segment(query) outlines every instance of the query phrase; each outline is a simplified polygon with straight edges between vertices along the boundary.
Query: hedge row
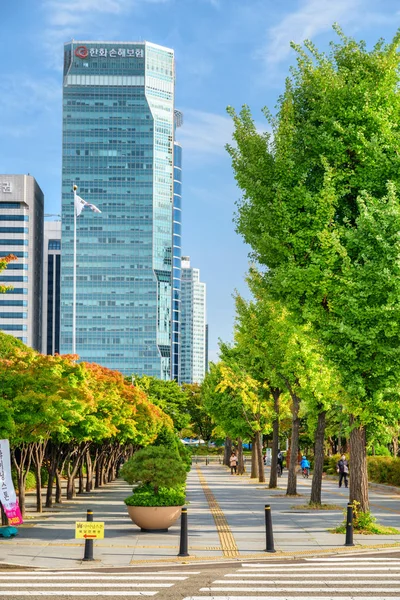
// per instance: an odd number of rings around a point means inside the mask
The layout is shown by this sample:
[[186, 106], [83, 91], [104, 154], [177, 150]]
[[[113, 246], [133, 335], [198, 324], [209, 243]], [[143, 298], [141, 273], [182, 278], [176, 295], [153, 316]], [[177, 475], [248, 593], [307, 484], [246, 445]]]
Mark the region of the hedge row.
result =
[[[397, 486], [400, 486], [400, 458], [380, 456], [367, 456], [368, 477], [371, 482], [380, 483]], [[340, 455], [333, 455], [324, 459], [324, 471], [328, 474], [336, 474], [336, 467], [337, 463], [340, 458]], [[349, 470], [351, 476], [351, 465], [349, 461]], [[348, 455], [346, 455], [347, 459], [349, 459]]]

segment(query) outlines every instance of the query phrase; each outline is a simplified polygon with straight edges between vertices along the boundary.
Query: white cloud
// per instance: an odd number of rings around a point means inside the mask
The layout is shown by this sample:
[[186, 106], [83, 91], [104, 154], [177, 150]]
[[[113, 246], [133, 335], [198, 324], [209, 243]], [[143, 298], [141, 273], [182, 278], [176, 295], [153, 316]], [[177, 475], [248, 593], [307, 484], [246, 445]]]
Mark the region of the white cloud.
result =
[[120, 19], [126, 17], [145, 4], [164, 4], [173, 0], [43, 0], [41, 5], [44, 15], [46, 26], [41, 35], [41, 39], [47, 51], [48, 66], [58, 70], [62, 68], [59, 51], [62, 47], [63, 43], [74, 38], [78, 39], [82, 36], [86, 36], [88, 31], [96, 31], [96, 39], [112, 39], [114, 35], [111, 23], [112, 18]]
[[[212, 161], [217, 156], [227, 156], [225, 145], [232, 142], [233, 124], [231, 117], [219, 114], [192, 109], [183, 109], [184, 120], [183, 127], [177, 130], [177, 140], [182, 143], [184, 150], [196, 158], [200, 155], [205, 158], [209, 157]], [[266, 121], [255, 124], [259, 132], [264, 131], [269, 128]]]
[[290, 53], [290, 41], [298, 43], [314, 37], [331, 29], [334, 22], [338, 21], [341, 25], [345, 25], [357, 19], [363, 18], [361, 0], [303, 0], [298, 10], [286, 15], [279, 23], [268, 30], [268, 42], [256, 55], [263, 58], [268, 65], [278, 64], [286, 59]]
[[178, 130], [177, 135], [178, 140], [181, 141], [184, 148], [192, 153], [199, 154], [212, 155], [212, 156], [225, 154], [224, 145], [232, 139], [233, 126], [231, 117], [192, 109], [187, 109], [183, 111], [184, 117], [184, 124], [182, 128]]

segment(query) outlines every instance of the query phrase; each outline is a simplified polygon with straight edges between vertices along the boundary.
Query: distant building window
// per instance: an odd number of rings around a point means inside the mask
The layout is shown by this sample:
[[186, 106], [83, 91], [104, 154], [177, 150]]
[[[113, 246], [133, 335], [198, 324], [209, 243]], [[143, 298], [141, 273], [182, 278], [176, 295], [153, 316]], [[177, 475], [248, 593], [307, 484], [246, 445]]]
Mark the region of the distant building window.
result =
[[[12, 250], [11, 252], [12, 254], [18, 258], [28, 258], [28, 252], [18, 251]], [[0, 251], [0, 258], [7, 256], [10, 254], [10, 252], [6, 251]]]
[[5, 209], [20, 209], [20, 203], [18, 202], [0, 202], [0, 208]]
[[26, 235], [29, 231], [28, 228], [24, 227], [0, 227], [0, 233], [26, 233]]
[[28, 304], [26, 300], [0, 300], [0, 306], [22, 306], [26, 307], [27, 305]]
[[23, 319], [27, 318], [27, 313], [25, 312], [17, 313], [16, 311], [15, 313], [11, 312], [12, 313], [6, 312], [0, 312], [0, 318], [7, 318]]
[[9, 246], [12, 245], [28, 245], [28, 240], [8, 239], [0, 239], [0, 245], [4, 246], [5, 245]]
[[0, 277], [0, 281], [3, 282], [26, 282], [28, 281], [28, 277], [26, 276], [17, 276], [5, 275], [1, 275]]
[[[29, 221], [29, 216], [25, 215], [4, 215], [0, 214], [0, 221]], [[0, 208], [2, 208], [2, 206], [0, 203]]]
[[61, 248], [61, 240], [49, 240], [48, 245], [48, 250], [60, 250]]
[[27, 325], [4, 324], [0, 324], [0, 330], [5, 331], [27, 331]]
[[8, 270], [28, 270], [28, 266], [27, 264], [19, 263], [9, 263], [7, 267]]
[[6, 290], [5, 294], [14, 294], [12, 295], [22, 294], [27, 295], [28, 293], [28, 292], [27, 288], [18, 288], [12, 287], [11, 289], [7, 290]]

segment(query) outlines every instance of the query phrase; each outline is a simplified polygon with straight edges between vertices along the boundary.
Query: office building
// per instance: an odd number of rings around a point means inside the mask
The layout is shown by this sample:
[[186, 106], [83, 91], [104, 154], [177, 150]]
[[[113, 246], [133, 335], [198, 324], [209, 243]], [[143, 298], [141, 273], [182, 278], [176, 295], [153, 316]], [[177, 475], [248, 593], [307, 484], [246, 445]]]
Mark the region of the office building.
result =
[[190, 262], [190, 258], [186, 256], [182, 256], [181, 284], [181, 383], [201, 383], [205, 376], [206, 360], [206, 285], [200, 281], [200, 273], [199, 269], [191, 267]]
[[[96, 214], [86, 208], [77, 219], [77, 258], [76, 351], [83, 360], [96, 362], [127, 374], [146, 374], [165, 379], [172, 378], [172, 286], [174, 159], [174, 95], [175, 67], [173, 50], [147, 42], [73, 42], [64, 45], [63, 109], [61, 308], [61, 332], [60, 349], [63, 354], [72, 350], [73, 246], [73, 184], [78, 185], [78, 194], [86, 201], [94, 204], [103, 212]], [[174, 229], [180, 232], [180, 224]]]
[[60, 353], [60, 312], [61, 260], [61, 221], [45, 221], [44, 226], [44, 258], [43, 281], [43, 307], [42, 324], [43, 328], [42, 339], [42, 353], [52, 355]]
[[206, 324], [205, 331], [205, 373], [208, 373], [209, 369], [209, 326], [210, 325]]
[[[176, 142], [174, 144], [174, 153], [173, 216], [173, 257], [172, 322], [172, 344], [171, 348], [172, 366], [172, 378], [180, 383], [181, 332], [180, 333], [181, 294], [181, 249], [182, 245], [181, 241], [182, 205], [182, 146]], [[175, 111], [175, 126], [178, 127], [182, 125], [182, 115], [179, 111]]]
[[21, 340], [29, 346], [39, 351], [42, 349], [42, 284], [43, 262], [43, 221], [44, 199], [43, 194], [36, 180], [31, 175], [0, 175], [0, 253], [2, 257], [12, 254], [16, 257], [0, 275], [0, 284], [12, 288], [0, 296], [0, 330]]

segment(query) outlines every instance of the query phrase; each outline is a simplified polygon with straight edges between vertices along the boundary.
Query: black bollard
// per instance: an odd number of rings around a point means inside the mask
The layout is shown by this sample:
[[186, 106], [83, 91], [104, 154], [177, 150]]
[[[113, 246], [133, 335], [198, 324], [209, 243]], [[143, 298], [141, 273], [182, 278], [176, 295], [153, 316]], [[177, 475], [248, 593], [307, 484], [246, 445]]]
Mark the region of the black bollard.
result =
[[[84, 556], [83, 561], [92, 561], [94, 560], [93, 553], [93, 539], [85, 539], [85, 543]], [[87, 522], [93, 522], [93, 511], [89, 509], [87, 511]]]
[[273, 535], [271, 509], [270, 505], [265, 505], [265, 518], [266, 540], [266, 550], [264, 551], [271, 553], [275, 553]]
[[353, 539], [353, 505], [350, 503], [348, 503], [347, 508], [346, 530], [345, 546], [354, 546]]
[[209, 461], [208, 460], [208, 456], [206, 456], [206, 462], [205, 463], [207, 467]]
[[181, 510], [181, 521], [180, 540], [179, 557], [185, 557], [189, 556], [188, 549], [188, 529], [187, 512], [187, 508], [183, 507]]

